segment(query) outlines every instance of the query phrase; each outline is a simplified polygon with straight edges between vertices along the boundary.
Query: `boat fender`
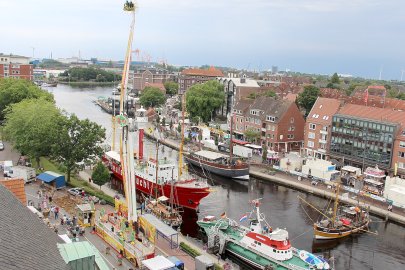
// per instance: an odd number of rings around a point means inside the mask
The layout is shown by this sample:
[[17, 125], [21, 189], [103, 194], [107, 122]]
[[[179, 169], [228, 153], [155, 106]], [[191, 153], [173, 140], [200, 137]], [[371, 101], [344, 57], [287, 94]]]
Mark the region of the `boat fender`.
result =
[[288, 244], [287, 240], [284, 240], [283, 244], [286, 245]]

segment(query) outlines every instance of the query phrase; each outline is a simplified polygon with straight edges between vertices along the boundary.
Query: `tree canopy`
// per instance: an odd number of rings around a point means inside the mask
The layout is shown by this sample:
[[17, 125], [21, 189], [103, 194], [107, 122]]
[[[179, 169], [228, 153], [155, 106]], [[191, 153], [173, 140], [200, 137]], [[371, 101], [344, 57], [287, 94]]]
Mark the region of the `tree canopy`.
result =
[[223, 105], [225, 97], [223, 86], [218, 82], [213, 80], [207, 82], [203, 84], [198, 84], [194, 85], [187, 90], [186, 95], [186, 107], [188, 112], [192, 118], [200, 117], [202, 121], [207, 122], [212, 118], [210, 117], [215, 117], [215, 110], [219, 108]]
[[149, 87], [145, 87], [141, 94], [140, 98], [140, 102], [145, 108], [154, 107], [159, 107], [159, 106], [164, 104], [166, 100], [165, 96], [159, 88], [153, 87], [147, 86]]
[[255, 140], [260, 138], [260, 132], [252, 128], [248, 128], [248, 129], [244, 131], [244, 135], [247, 140], [247, 141], [251, 142], [255, 141]]
[[331, 83], [334, 84], [338, 84], [340, 83], [340, 79], [337, 73], [334, 73], [331, 78]]
[[166, 94], [170, 95], [171, 96], [176, 95], [178, 93], [178, 89], [179, 87], [178, 83], [171, 81], [169, 81], [164, 83], [164, 86], [166, 90]]
[[313, 106], [316, 101], [317, 98], [320, 94], [320, 89], [312, 85], [308, 85], [304, 87], [304, 91], [298, 95], [297, 100], [298, 105], [303, 108], [306, 110], [306, 115], [308, 115]]
[[17, 103], [25, 99], [42, 99], [50, 102], [54, 102], [53, 95], [43, 90], [29, 81], [21, 79], [22, 80], [17, 80], [9, 78], [0, 79], [0, 120], [4, 119], [5, 114], [5, 110], [7, 106]]
[[92, 173], [92, 181], [96, 184], [100, 186], [100, 187], [106, 183], [110, 180], [110, 175], [109, 171], [105, 165], [100, 161], [96, 164], [96, 165]]
[[90, 81], [105, 82], [109, 82], [120, 81], [121, 79], [121, 75], [113, 73], [113, 72], [103, 70], [103, 69], [91, 67], [73, 67], [63, 73], [60, 74], [60, 79], [66, 81]]
[[67, 180], [70, 181], [70, 177], [72, 172], [80, 168], [85, 164], [91, 164], [97, 157], [101, 156], [103, 151], [101, 144], [105, 137], [105, 129], [93, 122], [87, 119], [83, 120], [78, 119], [76, 115], [73, 114], [69, 116], [65, 116], [62, 122], [61, 128], [58, 132], [57, 143], [53, 145], [52, 154], [55, 159], [61, 163], [62, 169], [67, 175]]
[[5, 137], [10, 141], [17, 150], [24, 154], [36, 159], [38, 165], [40, 156], [47, 156], [51, 154], [52, 146], [56, 141], [57, 135], [60, 130], [61, 116], [59, 110], [55, 107], [53, 103], [43, 99], [33, 100], [35, 99], [28, 99], [19, 103], [13, 104], [7, 112], [4, 130]]

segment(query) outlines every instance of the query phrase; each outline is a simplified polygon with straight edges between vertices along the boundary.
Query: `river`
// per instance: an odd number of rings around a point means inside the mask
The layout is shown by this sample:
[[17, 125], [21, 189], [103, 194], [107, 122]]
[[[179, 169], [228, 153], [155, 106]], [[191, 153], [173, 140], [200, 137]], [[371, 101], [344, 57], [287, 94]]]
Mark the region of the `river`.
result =
[[[397, 224], [383, 222], [380, 218], [372, 217], [373, 221], [370, 226], [370, 231], [377, 231], [378, 235], [368, 234], [366, 233], [355, 237], [351, 237], [338, 242], [334, 241], [313, 241], [312, 223], [318, 218], [319, 214], [311, 208], [300, 202], [296, 196], [300, 195], [313, 204], [321, 208], [325, 207], [329, 202], [323, 199], [297, 191], [258, 180], [252, 179], [248, 182], [239, 182], [210, 176], [208, 181], [213, 186], [214, 192], [202, 200], [199, 213], [187, 213], [184, 217], [183, 234], [187, 234], [193, 237], [197, 236], [196, 220], [208, 214], [218, 216], [225, 212], [228, 217], [238, 220], [242, 215], [251, 210], [248, 202], [253, 199], [262, 198], [261, 210], [265, 215], [272, 228], [287, 228], [292, 245], [300, 249], [322, 253], [326, 256], [334, 256], [336, 269], [405, 269], [405, 229]], [[112, 87], [73, 87], [61, 84], [54, 88], [48, 88], [54, 95], [58, 107], [70, 113], [74, 113], [81, 119], [88, 118], [106, 128], [107, 141], [111, 141], [111, 116], [104, 112], [92, 102], [100, 96], [110, 96]], [[165, 149], [165, 153], [169, 158], [177, 159], [177, 152]], [[152, 149], [154, 144], [146, 141], [145, 149]], [[145, 156], [154, 155], [153, 151], [147, 150]]]

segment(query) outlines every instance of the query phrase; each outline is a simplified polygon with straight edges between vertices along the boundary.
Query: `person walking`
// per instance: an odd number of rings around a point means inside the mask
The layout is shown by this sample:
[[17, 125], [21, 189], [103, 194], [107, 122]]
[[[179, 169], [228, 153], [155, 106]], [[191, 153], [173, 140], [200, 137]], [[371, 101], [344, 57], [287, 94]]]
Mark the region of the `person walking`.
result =
[[59, 215], [59, 207], [55, 206], [57, 207], [54, 207], [54, 212], [55, 220], [57, 220]]

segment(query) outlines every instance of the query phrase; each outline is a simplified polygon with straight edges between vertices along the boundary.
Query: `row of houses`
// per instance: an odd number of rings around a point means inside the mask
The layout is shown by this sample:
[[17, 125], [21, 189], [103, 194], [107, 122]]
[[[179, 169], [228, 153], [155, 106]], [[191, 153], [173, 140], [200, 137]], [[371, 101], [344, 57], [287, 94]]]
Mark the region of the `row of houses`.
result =
[[18, 56], [20, 55], [6, 54], [0, 53], [0, 78], [18, 78], [30, 80], [33, 80], [33, 66], [29, 62], [30, 57]]

